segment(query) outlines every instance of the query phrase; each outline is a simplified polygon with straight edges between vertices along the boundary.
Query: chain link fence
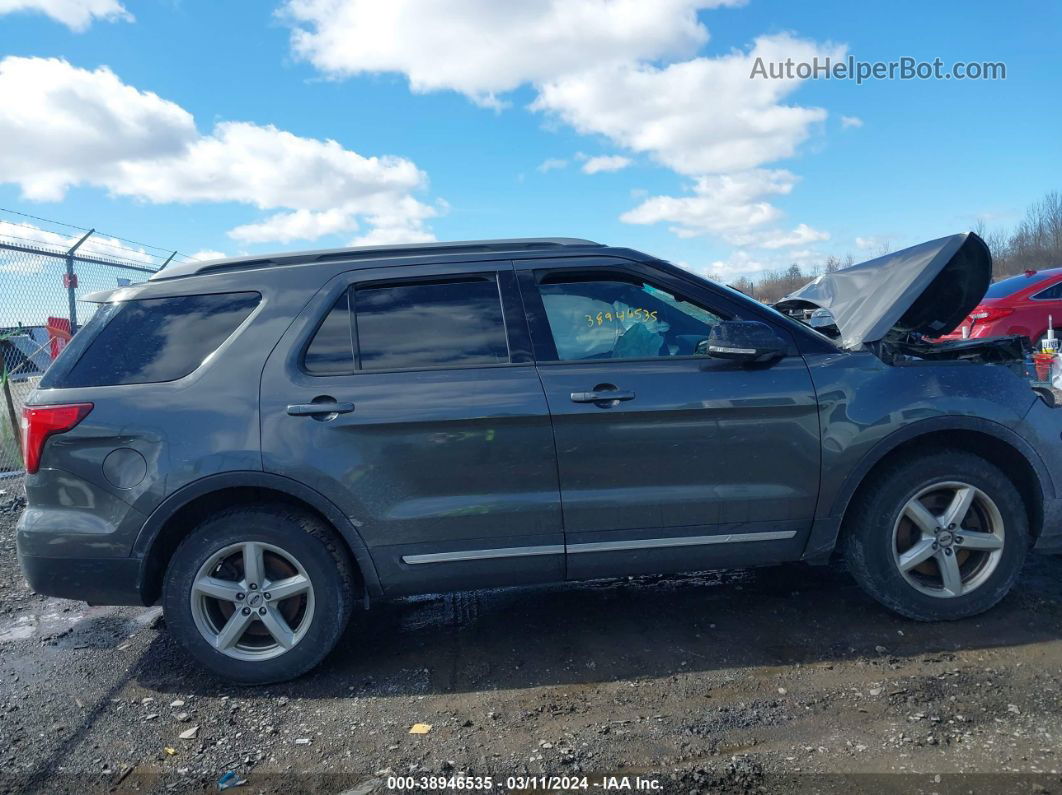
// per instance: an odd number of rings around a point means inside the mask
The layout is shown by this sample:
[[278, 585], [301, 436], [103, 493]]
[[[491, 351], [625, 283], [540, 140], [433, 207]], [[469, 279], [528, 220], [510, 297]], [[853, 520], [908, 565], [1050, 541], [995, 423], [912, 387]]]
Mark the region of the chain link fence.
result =
[[34, 239], [21, 239], [10, 233], [11, 223], [7, 229], [0, 229], [0, 395], [0, 479], [22, 471], [20, 416], [23, 404], [51, 363], [71, 338], [94, 314], [96, 306], [77, 299], [95, 291], [108, 290], [142, 281], [168, 263], [177, 252], [168, 256], [148, 253], [144, 248], [131, 249], [122, 245], [116, 237], [92, 240], [93, 230], [84, 230], [71, 236], [52, 233], [58, 240], [48, 239], [34, 226]]

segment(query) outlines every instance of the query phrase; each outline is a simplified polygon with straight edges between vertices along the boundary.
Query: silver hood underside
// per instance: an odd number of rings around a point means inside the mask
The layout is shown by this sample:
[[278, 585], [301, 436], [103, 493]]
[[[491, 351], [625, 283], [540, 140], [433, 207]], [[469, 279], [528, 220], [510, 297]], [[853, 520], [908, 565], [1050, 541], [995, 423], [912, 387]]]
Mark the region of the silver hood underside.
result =
[[982, 298], [990, 283], [992, 266], [989, 250], [981, 238], [971, 232], [933, 240], [834, 272], [822, 275], [774, 305], [781, 311], [819, 307], [831, 313], [840, 332], [840, 343], [845, 349], [854, 350], [887, 338], [904, 339], [913, 332], [929, 337], [936, 337], [953, 331]]

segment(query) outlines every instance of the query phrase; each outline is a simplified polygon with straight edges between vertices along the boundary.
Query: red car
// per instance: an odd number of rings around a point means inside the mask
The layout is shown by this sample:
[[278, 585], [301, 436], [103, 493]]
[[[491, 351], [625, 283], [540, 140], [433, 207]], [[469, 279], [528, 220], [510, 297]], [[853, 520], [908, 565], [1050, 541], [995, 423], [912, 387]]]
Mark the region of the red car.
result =
[[1046, 335], [1050, 316], [1058, 337], [1062, 338], [1062, 267], [1045, 270], [1028, 270], [1021, 274], [1003, 279], [990, 285], [984, 297], [955, 331], [940, 339], [961, 339], [964, 328], [969, 328], [969, 338], [982, 338], [1009, 335], [1023, 335], [1029, 338], [1037, 351], [1040, 346], [1040, 339]]

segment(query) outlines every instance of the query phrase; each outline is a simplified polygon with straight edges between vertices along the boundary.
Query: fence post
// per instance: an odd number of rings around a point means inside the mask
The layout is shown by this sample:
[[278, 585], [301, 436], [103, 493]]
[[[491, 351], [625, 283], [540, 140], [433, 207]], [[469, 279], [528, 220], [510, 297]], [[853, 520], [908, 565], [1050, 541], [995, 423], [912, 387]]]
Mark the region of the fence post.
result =
[[94, 233], [95, 229], [90, 229], [68, 250], [65, 256], [66, 262], [66, 273], [64, 281], [68, 294], [68, 307], [71, 337], [77, 332], [76, 298], [77, 278], [73, 268], [74, 255], [78, 248]]
[[5, 368], [4, 372], [0, 377], [2, 380], [2, 390], [8, 416], [13, 436], [21, 451], [22, 446], [21, 427], [19, 417], [16, 413], [14, 404], [10, 388], [10, 380]]

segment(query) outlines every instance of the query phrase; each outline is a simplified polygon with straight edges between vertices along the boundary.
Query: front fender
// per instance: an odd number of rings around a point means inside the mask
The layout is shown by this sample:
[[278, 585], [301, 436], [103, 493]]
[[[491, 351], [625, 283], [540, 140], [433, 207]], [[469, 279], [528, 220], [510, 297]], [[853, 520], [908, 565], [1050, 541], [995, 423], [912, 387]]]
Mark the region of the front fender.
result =
[[1035, 444], [1022, 433], [1024, 417], [1039, 400], [1023, 380], [1003, 366], [946, 362], [911, 366], [889, 366], [867, 352], [808, 358], [819, 401], [822, 439], [822, 478], [815, 520], [802, 558], [817, 562], [827, 560], [835, 547], [842, 518], [855, 492], [870, 470], [894, 449], [923, 435], [951, 430], [981, 433], [1008, 445], [1022, 455], [1034, 470], [1046, 502], [1055, 499], [1055, 483]]

